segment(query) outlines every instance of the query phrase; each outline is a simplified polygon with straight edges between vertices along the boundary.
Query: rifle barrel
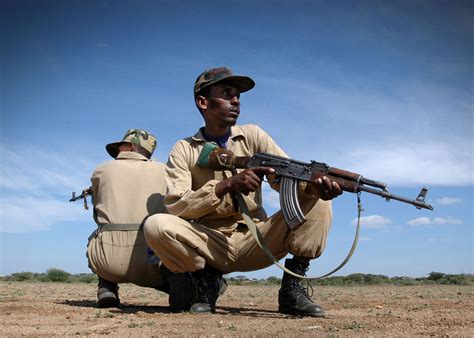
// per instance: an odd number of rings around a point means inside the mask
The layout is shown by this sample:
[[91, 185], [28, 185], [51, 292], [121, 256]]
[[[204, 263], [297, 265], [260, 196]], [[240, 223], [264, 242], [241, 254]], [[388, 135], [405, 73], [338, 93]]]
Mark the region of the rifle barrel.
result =
[[72, 202], [75, 202], [76, 201], [84, 198], [84, 194], [82, 194], [78, 196], [74, 196], [68, 201]]
[[378, 195], [384, 198], [388, 201], [391, 199], [397, 200], [406, 203], [414, 205], [415, 207], [419, 209], [424, 208], [429, 210], [433, 210], [433, 207], [429, 204], [428, 204], [423, 201], [410, 199], [405, 197], [393, 194], [387, 190], [379, 190], [361, 185], [359, 185], [359, 190], [377, 195]]

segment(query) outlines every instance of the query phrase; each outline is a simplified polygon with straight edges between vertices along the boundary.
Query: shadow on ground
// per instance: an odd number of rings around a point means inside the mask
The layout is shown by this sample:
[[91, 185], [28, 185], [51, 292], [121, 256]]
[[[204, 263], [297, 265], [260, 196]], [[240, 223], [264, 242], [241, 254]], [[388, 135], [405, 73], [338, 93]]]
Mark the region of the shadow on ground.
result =
[[[215, 315], [231, 315], [263, 318], [277, 318], [288, 317], [285, 315], [281, 314], [276, 311], [263, 309], [253, 308], [223, 307], [218, 306]], [[134, 314], [139, 312], [152, 313], [173, 313], [168, 306], [135, 305], [124, 303], [116, 308], [108, 308], [109, 312], [117, 313]], [[75, 307], [92, 308], [98, 308], [96, 301], [88, 300], [64, 300], [56, 303]]]

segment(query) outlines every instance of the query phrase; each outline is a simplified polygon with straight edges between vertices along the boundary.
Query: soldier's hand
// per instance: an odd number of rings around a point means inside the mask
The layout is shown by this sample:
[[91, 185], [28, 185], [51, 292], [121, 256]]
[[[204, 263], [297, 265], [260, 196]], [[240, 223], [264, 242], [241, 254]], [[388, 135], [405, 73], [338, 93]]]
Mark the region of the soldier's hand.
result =
[[342, 194], [343, 191], [337, 182], [332, 180], [326, 176], [322, 176], [315, 180], [315, 181], [308, 184], [307, 188], [311, 194], [324, 200], [331, 200]]
[[233, 192], [240, 192], [247, 195], [251, 192], [255, 191], [260, 185], [262, 181], [263, 176], [274, 172], [274, 168], [262, 167], [255, 167], [246, 169], [238, 174], [228, 178], [222, 181], [217, 184], [215, 190], [217, 197], [221, 197], [228, 193]]

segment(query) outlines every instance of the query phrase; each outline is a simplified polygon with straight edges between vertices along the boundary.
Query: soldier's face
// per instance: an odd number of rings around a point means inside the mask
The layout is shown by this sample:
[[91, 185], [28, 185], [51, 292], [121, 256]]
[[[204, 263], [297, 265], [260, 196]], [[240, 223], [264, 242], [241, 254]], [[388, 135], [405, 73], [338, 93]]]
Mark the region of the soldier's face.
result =
[[240, 111], [240, 92], [236, 86], [231, 83], [224, 83], [226, 82], [214, 85], [210, 88], [207, 100], [207, 108], [204, 113], [206, 120], [210, 123], [214, 123], [221, 127], [228, 127], [236, 124]]

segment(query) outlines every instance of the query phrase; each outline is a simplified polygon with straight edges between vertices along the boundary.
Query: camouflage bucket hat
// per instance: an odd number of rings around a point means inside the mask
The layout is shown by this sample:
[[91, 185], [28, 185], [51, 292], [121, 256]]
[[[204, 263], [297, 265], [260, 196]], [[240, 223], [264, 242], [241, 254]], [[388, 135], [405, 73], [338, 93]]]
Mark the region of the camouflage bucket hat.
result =
[[194, 87], [194, 96], [197, 96], [200, 91], [205, 88], [211, 85], [215, 84], [224, 80], [228, 80], [233, 82], [239, 90], [242, 93], [252, 89], [255, 85], [255, 83], [250, 77], [244, 76], [233, 75], [231, 69], [227, 67], [222, 67], [218, 68], [209, 69], [200, 74], [196, 80]]
[[109, 154], [115, 159], [119, 153], [119, 148], [122, 144], [127, 143], [132, 143], [140, 146], [146, 150], [152, 155], [156, 148], [157, 144], [155, 136], [143, 130], [135, 129], [129, 129], [126, 133], [122, 141], [108, 144], [106, 145], [106, 149]]

